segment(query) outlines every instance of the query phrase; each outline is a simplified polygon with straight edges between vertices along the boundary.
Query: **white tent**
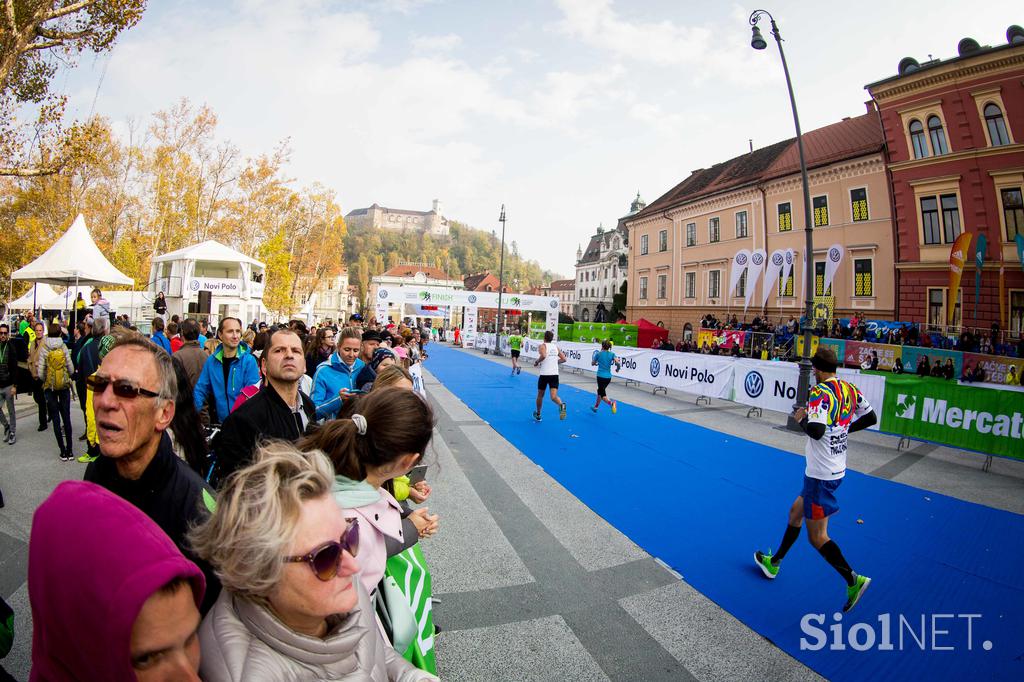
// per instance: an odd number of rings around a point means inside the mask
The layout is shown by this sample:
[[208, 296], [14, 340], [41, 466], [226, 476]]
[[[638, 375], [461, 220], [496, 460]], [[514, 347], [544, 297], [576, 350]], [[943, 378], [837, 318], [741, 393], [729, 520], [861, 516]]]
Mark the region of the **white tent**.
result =
[[[47, 304], [60, 295], [47, 284], [40, 284], [29, 290], [23, 295], [17, 299], [9, 303], [7, 307], [12, 310], [30, 310], [34, 308], [42, 308], [51, 309]], [[53, 309], [64, 309], [63, 303], [57, 307]]]
[[88, 232], [83, 216], [79, 214], [65, 234], [44, 253], [31, 263], [13, 273], [12, 279], [25, 280], [69, 287], [79, 284], [90, 285], [110, 284], [119, 285], [134, 285], [134, 280], [120, 272], [104, 256], [98, 248]]
[[153, 258], [151, 262], [156, 263], [184, 260], [237, 263], [246, 263], [264, 268], [263, 263], [240, 252], [214, 240], [210, 240], [179, 249]]

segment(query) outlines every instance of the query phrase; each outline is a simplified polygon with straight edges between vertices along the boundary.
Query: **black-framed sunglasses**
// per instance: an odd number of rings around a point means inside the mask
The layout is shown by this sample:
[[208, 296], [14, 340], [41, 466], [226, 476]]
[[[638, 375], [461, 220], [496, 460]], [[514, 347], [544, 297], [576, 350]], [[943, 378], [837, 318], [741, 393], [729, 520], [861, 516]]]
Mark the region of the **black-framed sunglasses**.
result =
[[91, 375], [86, 380], [87, 386], [97, 394], [102, 394], [106, 389], [108, 385], [112, 386], [113, 392], [117, 397], [129, 399], [134, 399], [142, 396], [156, 398], [160, 396], [159, 392], [155, 392], [136, 386], [127, 380], [121, 379], [111, 381], [110, 379], [95, 375]]
[[319, 580], [326, 582], [335, 578], [340, 568], [344, 552], [348, 552], [353, 557], [357, 556], [359, 539], [358, 518], [348, 518], [349, 525], [341, 536], [338, 542], [332, 541], [324, 544], [301, 556], [287, 556], [283, 558], [283, 563], [307, 563]]

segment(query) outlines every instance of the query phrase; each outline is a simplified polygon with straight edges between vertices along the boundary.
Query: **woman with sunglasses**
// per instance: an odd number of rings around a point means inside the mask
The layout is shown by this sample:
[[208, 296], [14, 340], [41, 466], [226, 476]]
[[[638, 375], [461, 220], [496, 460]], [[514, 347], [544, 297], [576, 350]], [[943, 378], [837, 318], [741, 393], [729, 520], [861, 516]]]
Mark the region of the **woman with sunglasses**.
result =
[[289, 444], [274, 441], [257, 451], [254, 463], [231, 476], [220, 493], [216, 513], [192, 532], [192, 547], [215, 567], [225, 589], [199, 629], [202, 652], [200, 676], [207, 682], [240, 680], [263, 681], [301, 679], [435, 681], [405, 661], [385, 642], [377, 629], [368, 595], [357, 578], [360, 522], [344, 516], [331, 494], [333, 470], [328, 459], [320, 452], [301, 453]]

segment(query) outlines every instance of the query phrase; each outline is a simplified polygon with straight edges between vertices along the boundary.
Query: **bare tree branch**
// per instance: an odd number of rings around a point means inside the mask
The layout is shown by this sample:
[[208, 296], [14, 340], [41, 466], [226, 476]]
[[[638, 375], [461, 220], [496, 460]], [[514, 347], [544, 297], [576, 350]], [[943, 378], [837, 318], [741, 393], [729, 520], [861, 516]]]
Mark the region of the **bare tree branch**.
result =
[[24, 53], [31, 52], [31, 51], [48, 49], [54, 47], [60, 46], [64, 44], [64, 40], [52, 40], [38, 43], [32, 43], [26, 46], [22, 51]]
[[0, 177], [37, 177], [53, 175], [61, 171], [61, 167], [29, 167], [27, 168], [0, 168]]
[[51, 30], [41, 26], [37, 26], [35, 30], [37, 35], [51, 40], [63, 41], [70, 40], [76, 40], [94, 34], [94, 31], [90, 29], [75, 32], [57, 31]]
[[17, 31], [14, 6], [14, 0], [5, 0], [5, 17], [7, 21], [8, 27], [13, 36]]
[[42, 21], [48, 21], [78, 12], [83, 9], [91, 5], [95, 4], [98, 0], [80, 0], [82, 1], [55, 10], [47, 15]]

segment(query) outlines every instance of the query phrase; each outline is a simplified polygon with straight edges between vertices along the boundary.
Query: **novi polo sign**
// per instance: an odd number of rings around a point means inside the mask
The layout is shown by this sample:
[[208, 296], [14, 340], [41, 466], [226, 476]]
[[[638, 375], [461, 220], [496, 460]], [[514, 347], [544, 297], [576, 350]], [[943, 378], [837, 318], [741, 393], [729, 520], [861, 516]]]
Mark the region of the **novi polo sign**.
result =
[[189, 283], [189, 291], [194, 292], [207, 291], [217, 293], [227, 293], [236, 294], [241, 292], [241, 286], [239, 281], [234, 279], [216, 278], [192, 278]]

